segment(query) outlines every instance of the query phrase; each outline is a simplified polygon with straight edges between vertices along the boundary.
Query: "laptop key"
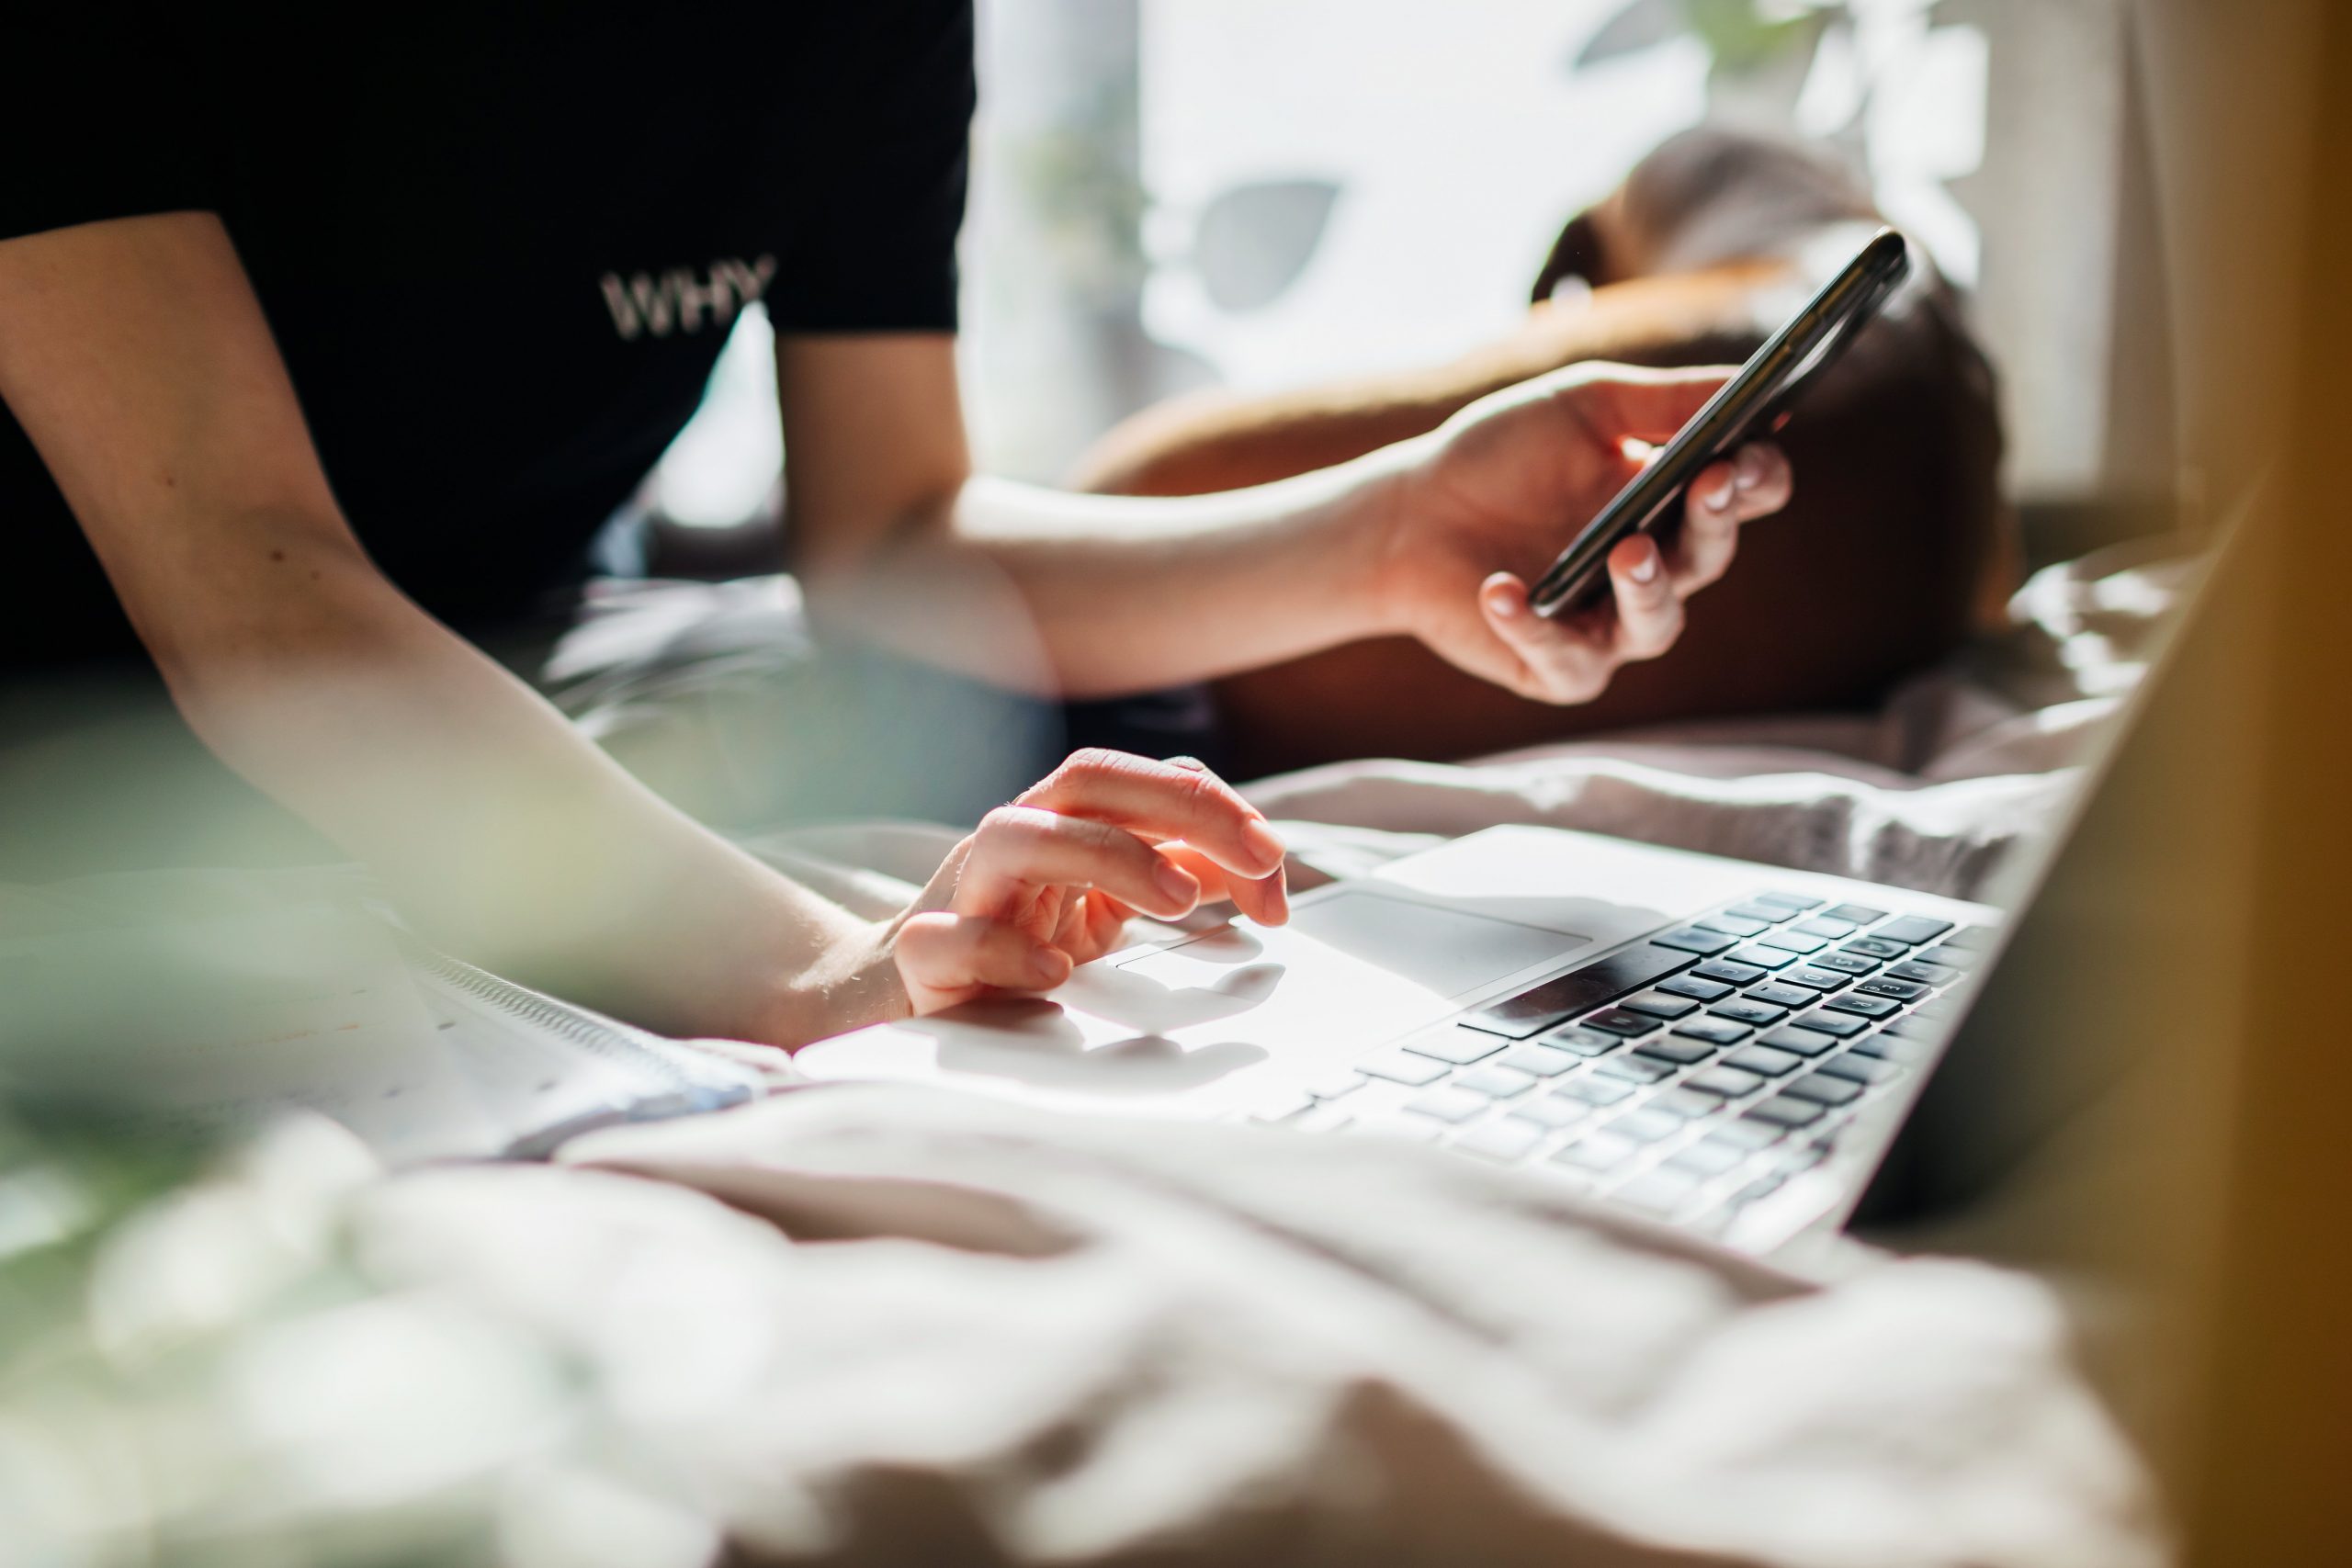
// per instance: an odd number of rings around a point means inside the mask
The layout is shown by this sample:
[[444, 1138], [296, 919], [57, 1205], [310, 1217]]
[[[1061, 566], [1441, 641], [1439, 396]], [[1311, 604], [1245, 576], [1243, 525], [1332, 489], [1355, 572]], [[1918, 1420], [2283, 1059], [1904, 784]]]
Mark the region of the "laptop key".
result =
[[1759, 939], [1757, 945], [1770, 948], [1802, 956], [1819, 952], [1827, 944], [1821, 940], [1789, 930], [1770, 933]]
[[1794, 931], [1829, 941], [1841, 941], [1855, 934], [1860, 929], [1859, 924], [1830, 916], [1817, 916], [1800, 922], [1792, 928]]
[[1885, 918], [1887, 911], [1854, 904], [1843, 904], [1831, 908], [1826, 912], [1827, 918], [1851, 922], [1857, 926], [1866, 926]]
[[1646, 943], [1605, 957], [1487, 1006], [1460, 1021], [1464, 1027], [1512, 1040], [1525, 1040], [1626, 994], [1642, 990], [1656, 981], [1690, 966], [1691, 957], [1687, 953]]
[[1753, 901], [1777, 906], [1797, 911], [1805, 911], [1820, 908], [1825, 900], [1781, 892], [1767, 892], [1754, 896]]
[[1715, 1002], [1735, 993], [1732, 986], [1715, 981], [1698, 978], [1694, 974], [1675, 976], [1657, 987], [1657, 991], [1703, 1003]]
[[1690, 1020], [1674, 1027], [1672, 1034], [1717, 1047], [1727, 1046], [1747, 1039], [1754, 1032], [1749, 1026], [1724, 1018], [1707, 1016]]
[[1761, 1044], [1808, 1057], [1822, 1055], [1834, 1047], [1834, 1042], [1828, 1035], [1810, 1030], [1792, 1027], [1777, 1030], [1762, 1037]]
[[1804, 1065], [1804, 1055], [1782, 1050], [1767, 1043], [1746, 1045], [1727, 1054], [1720, 1066], [1770, 1078], [1782, 1077]]
[[1634, 1055], [1673, 1066], [1690, 1066], [1707, 1059], [1713, 1055], [1713, 1047], [1693, 1041], [1670, 1036], [1638, 1046]]
[[1864, 1091], [1862, 1085], [1847, 1078], [1816, 1071], [1797, 1079], [1783, 1088], [1782, 1098], [1792, 1097], [1826, 1106], [1843, 1106], [1859, 1099]]
[[1872, 933], [1877, 939], [1914, 946], [1923, 945], [1953, 930], [1952, 922], [1915, 916], [1898, 918], [1876, 928]]
[[1536, 1043], [1544, 1047], [1570, 1052], [1580, 1057], [1592, 1057], [1604, 1055], [1623, 1047], [1623, 1042], [1621, 1038], [1572, 1028], [1545, 1035]]
[[1924, 984], [1902, 978], [1881, 977], [1861, 982], [1855, 987], [1856, 993], [1866, 996], [1890, 998], [1899, 1002], [1909, 1002], [1922, 999], [1930, 994], [1929, 987]]
[[1864, 1032], [1868, 1025], [1863, 1020], [1843, 1012], [1834, 1012], [1825, 1010], [1800, 1016], [1793, 1021], [1794, 1030], [1799, 1032], [1815, 1032], [1841, 1040], [1849, 1039]]
[[1849, 977], [1826, 970], [1807, 966], [1784, 972], [1780, 977], [1781, 983], [1823, 992], [1836, 991], [1842, 988], [1849, 983]]
[[1595, 1070], [1600, 1075], [1639, 1085], [1652, 1084], [1673, 1075], [1674, 1068], [1668, 1065], [1637, 1055], [1612, 1057], [1601, 1063]]
[[1820, 953], [1807, 960], [1810, 966], [1855, 976], [1871, 976], [1882, 966], [1877, 963], [1849, 953]]
[[1713, 1134], [1677, 1154], [1666, 1163], [1668, 1168], [1686, 1172], [1703, 1180], [1726, 1174], [1747, 1161], [1753, 1152], [1732, 1141], [1717, 1138]]
[[1727, 913], [1705, 918], [1694, 923], [1699, 929], [1743, 939], [1755, 937], [1770, 929], [1774, 921], [1746, 918], [1734, 914]]
[[1890, 967], [1885, 972], [1885, 977], [1932, 987], [1947, 985], [1959, 978], [1959, 971], [1937, 962], [1916, 960]]
[[1783, 968], [1797, 962], [1797, 954], [1752, 943], [1736, 950], [1731, 955], [1731, 961], [1766, 970]]
[[1663, 1111], [1645, 1107], [1627, 1112], [1607, 1124], [1606, 1131], [1644, 1143], [1655, 1143], [1673, 1136], [1681, 1131], [1685, 1123], [1681, 1119]]
[[1317, 1134], [1339, 1131], [1350, 1126], [1354, 1118], [1344, 1107], [1320, 1102], [1286, 1124], [1295, 1131]]
[[1735, 945], [1734, 938], [1691, 927], [1685, 927], [1649, 939], [1653, 944], [1708, 957], [1720, 953]]
[[1987, 928], [1962, 928], [1950, 931], [1944, 938], [1944, 946], [1973, 953], [1982, 951], [1990, 945], [1993, 936], [1992, 931]]
[[1743, 1115], [1719, 1123], [1709, 1130], [1708, 1140], [1720, 1139], [1734, 1145], [1754, 1151], [1769, 1147], [1785, 1135], [1786, 1129], [1778, 1122]]
[[1928, 1059], [1933, 1050], [1929, 1043], [1914, 1039], [1894, 1037], [1889, 1030], [1883, 1030], [1877, 1033], [1856, 1041], [1849, 1049], [1850, 1053], [1881, 1059], [1902, 1066], [1914, 1066]]
[[1510, 1107], [1508, 1119], [1522, 1120], [1545, 1129], [1555, 1130], [1571, 1126], [1591, 1115], [1596, 1108], [1588, 1103], [1557, 1095], [1544, 1095], [1523, 1100]]
[[1429, 1090], [1405, 1104], [1406, 1111], [1456, 1124], [1472, 1120], [1488, 1109], [1491, 1102], [1484, 1097], [1455, 1087], [1442, 1086]]
[[1507, 1118], [1480, 1125], [1456, 1139], [1452, 1147], [1500, 1163], [1511, 1163], [1522, 1158], [1541, 1144], [1545, 1134], [1544, 1129], [1525, 1122]]
[[1306, 1092], [1320, 1102], [1341, 1099], [1363, 1086], [1364, 1077], [1351, 1068], [1337, 1073], [1327, 1074], [1306, 1085]]
[[1767, 1081], [1766, 1077], [1728, 1065], [1716, 1065], [1692, 1076], [1684, 1081], [1683, 1089], [1724, 1100], [1739, 1099], [1762, 1089]]
[[1751, 901], [1733, 906], [1725, 912], [1733, 917], [1761, 921], [1769, 925], [1784, 922], [1794, 918], [1798, 912], [1787, 908]]
[[1634, 1140], [1607, 1130], [1600, 1130], [1587, 1134], [1571, 1143], [1553, 1156], [1555, 1162], [1589, 1171], [1604, 1172], [1614, 1168], [1636, 1153], [1642, 1145]]
[[1617, 1104], [1628, 1099], [1634, 1091], [1625, 1084], [1605, 1077], [1589, 1077], [1572, 1080], [1556, 1090], [1552, 1098], [1566, 1096], [1590, 1107], [1604, 1108]]
[[1909, 956], [1910, 949], [1905, 945], [1881, 940], [1873, 936], [1861, 938], [1844, 944], [1842, 951], [1851, 954], [1880, 961], [1899, 961]]
[[1825, 1004], [1825, 1009], [1872, 1020], [1883, 1019], [1900, 1010], [1900, 1003], [1880, 996], [1854, 993], [1832, 999]]
[[1702, 979], [1736, 986], [1746, 986], [1766, 978], [1769, 972], [1766, 968], [1743, 964], [1730, 960], [1717, 959], [1697, 966], [1689, 973]]
[[1783, 1094], [1758, 1103], [1743, 1113], [1741, 1120], [1758, 1122], [1788, 1130], [1809, 1126], [1822, 1119], [1826, 1112], [1822, 1105], [1799, 1098], [1793, 1100]]
[[1421, 1087], [1445, 1076], [1451, 1069], [1442, 1062], [1397, 1050], [1388, 1050], [1353, 1064], [1358, 1072], [1410, 1087]]
[[1662, 1111], [1686, 1121], [1693, 1121], [1714, 1115], [1723, 1109], [1722, 1100], [1678, 1086], [1662, 1091], [1648, 1101], [1645, 1108]]
[[1665, 995], [1653, 991], [1626, 999], [1619, 1005], [1625, 1010], [1668, 1021], [1684, 1018], [1698, 1010], [1699, 1003], [1685, 998]]
[[1822, 1064], [1817, 1071], [1870, 1086], [1883, 1085], [1901, 1076], [1903, 1068], [1894, 1063], [1860, 1052], [1860, 1042], [1854, 1049], [1828, 1059]]
[[1788, 1008], [1770, 1005], [1748, 998], [1741, 998], [1721, 1004], [1710, 1010], [1711, 1015], [1751, 1027], [1767, 1027], [1781, 1022], [1790, 1015]]
[[1495, 1065], [1539, 1078], [1557, 1077], [1580, 1064], [1582, 1057], [1544, 1044], [1531, 1044], [1514, 1048]]
[[1817, 999], [1817, 993], [1775, 981], [1749, 988], [1745, 997], [1749, 1001], [1786, 1009], [1808, 1006]]
[[1917, 954], [1917, 961], [1932, 963], [1942, 966], [1963, 971], [1969, 970], [1979, 963], [1984, 955], [1978, 952], [1953, 948], [1948, 944], [1929, 949]]
[[1509, 1044], [1504, 1039], [1473, 1031], [1457, 1029], [1442, 1035], [1406, 1042], [1402, 1048], [1412, 1053], [1459, 1066], [1473, 1064], [1501, 1052]]
[[1655, 1032], [1663, 1026], [1659, 1020], [1620, 1009], [1609, 1009], [1579, 1021], [1584, 1028], [1631, 1038], [1638, 1038]]
[[1453, 1081], [1454, 1086], [1492, 1100], [1512, 1099], [1532, 1089], [1539, 1080], [1532, 1076], [1503, 1066], [1497, 1065], [1476, 1068], [1458, 1076]]

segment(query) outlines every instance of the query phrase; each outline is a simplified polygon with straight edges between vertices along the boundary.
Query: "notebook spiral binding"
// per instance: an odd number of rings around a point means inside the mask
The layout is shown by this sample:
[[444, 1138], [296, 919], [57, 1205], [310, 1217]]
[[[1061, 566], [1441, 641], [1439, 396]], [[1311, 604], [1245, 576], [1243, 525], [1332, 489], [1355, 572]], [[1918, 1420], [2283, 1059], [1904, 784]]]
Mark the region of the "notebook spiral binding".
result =
[[687, 1061], [673, 1055], [660, 1037], [526, 987], [424, 945], [402, 932], [398, 939], [405, 959], [414, 967], [504, 1017], [618, 1065], [656, 1077], [672, 1091], [688, 1097], [700, 1109], [735, 1103], [750, 1097], [747, 1088], [724, 1072], [696, 1073]]

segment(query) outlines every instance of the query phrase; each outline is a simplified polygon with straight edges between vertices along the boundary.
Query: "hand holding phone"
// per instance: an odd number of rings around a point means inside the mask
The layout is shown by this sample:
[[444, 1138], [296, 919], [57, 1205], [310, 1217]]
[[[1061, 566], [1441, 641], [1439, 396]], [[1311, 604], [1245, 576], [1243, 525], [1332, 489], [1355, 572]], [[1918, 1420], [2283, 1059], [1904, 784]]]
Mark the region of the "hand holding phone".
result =
[[1758, 434], [1779, 428], [1796, 395], [1839, 355], [1909, 274], [1908, 244], [1900, 233], [1889, 228], [1879, 232], [1847, 268], [1777, 333], [1622, 491], [1585, 527], [1529, 592], [1534, 612], [1546, 617], [1574, 613], [1599, 604], [1609, 592], [1606, 562], [1614, 546], [1637, 532], [1649, 532], [1679, 513], [1679, 500], [1702, 471]]

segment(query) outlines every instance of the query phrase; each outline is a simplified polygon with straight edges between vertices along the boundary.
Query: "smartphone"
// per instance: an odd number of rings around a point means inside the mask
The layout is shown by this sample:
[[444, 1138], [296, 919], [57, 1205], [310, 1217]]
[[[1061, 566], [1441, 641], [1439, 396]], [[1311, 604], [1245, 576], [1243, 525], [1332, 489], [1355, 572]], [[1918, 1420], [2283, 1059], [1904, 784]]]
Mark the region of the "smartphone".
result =
[[1530, 592], [1532, 607], [1544, 616], [1576, 613], [1603, 602], [1611, 593], [1605, 562], [1612, 547], [1635, 532], [1655, 532], [1679, 520], [1682, 493], [1708, 465], [1735, 451], [1756, 432], [1778, 430], [1797, 393], [1838, 356], [1910, 273], [1908, 245], [1902, 233], [1884, 228], [1864, 247], [1853, 262], [1767, 343], [1641, 472], [1577, 536]]

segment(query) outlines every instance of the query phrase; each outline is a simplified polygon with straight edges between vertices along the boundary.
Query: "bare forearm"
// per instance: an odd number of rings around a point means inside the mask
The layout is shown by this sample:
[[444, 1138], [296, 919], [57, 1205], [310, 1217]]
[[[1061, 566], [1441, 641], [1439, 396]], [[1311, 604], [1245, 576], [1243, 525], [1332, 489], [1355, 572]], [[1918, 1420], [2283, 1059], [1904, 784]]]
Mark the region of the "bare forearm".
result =
[[473, 958], [676, 1032], [812, 1037], [825, 1029], [831, 992], [854, 981], [828, 968], [858, 923], [684, 817], [622, 772], [527, 688], [405, 602], [355, 555], [291, 528], [269, 548], [270, 567], [286, 580], [266, 608], [205, 614], [206, 594], [173, 627], [150, 629], [166, 676], [188, 720], [222, 760], [379, 872], [399, 905], [438, 941]]
[[1786, 270], [1759, 265], [1609, 285], [1584, 304], [1538, 307], [1510, 333], [1446, 363], [1265, 393], [1206, 390], [1145, 409], [1109, 432], [1080, 459], [1069, 479], [1073, 489], [1120, 495], [1186, 495], [1254, 485], [1339, 463], [1429, 431], [1476, 400], [1566, 364], [1600, 360], [1655, 366], [1745, 357], [1747, 343], [1763, 331], [1758, 299]]
[[1388, 630], [1382, 587], [1391, 527], [1384, 510], [1401, 453], [1382, 452], [1337, 468], [1244, 491], [1182, 499], [1080, 495], [988, 479], [974, 480], [935, 515], [898, 529], [888, 547], [810, 579], [818, 606], [913, 655], [1010, 686], [1080, 697], [1108, 695], [1214, 677]]

